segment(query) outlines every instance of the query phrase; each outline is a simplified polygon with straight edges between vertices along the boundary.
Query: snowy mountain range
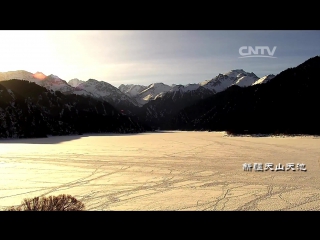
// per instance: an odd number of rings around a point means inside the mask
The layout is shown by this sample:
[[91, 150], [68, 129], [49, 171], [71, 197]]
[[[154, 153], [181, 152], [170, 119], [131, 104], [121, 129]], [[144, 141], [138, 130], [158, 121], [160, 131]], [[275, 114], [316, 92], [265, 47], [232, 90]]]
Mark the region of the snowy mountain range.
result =
[[133, 99], [132, 99], [123, 93], [117, 88], [108, 83], [103, 81], [99, 81], [92, 79], [85, 81], [77, 79], [72, 79], [68, 82], [62, 79], [57, 76], [52, 74], [48, 76], [40, 72], [32, 73], [27, 71], [21, 70], [17, 70], [19, 71], [0, 72], [0, 81], [11, 80], [9, 79], [25, 80], [36, 83], [36, 84], [44, 87], [49, 90], [55, 91], [59, 91], [65, 94], [73, 94], [92, 97], [95, 98], [102, 99], [119, 108], [131, 106], [136, 106], [139, 104]]
[[201, 87], [205, 88], [209, 90], [213, 93], [217, 93], [223, 91], [232, 85], [236, 85], [242, 87], [246, 87], [257, 84], [264, 83], [268, 81], [274, 77], [274, 75], [268, 75], [261, 78], [258, 77], [253, 73], [246, 72], [242, 69], [231, 70], [231, 71], [224, 74], [220, 74], [212, 79], [201, 82], [197, 84], [178, 85], [174, 84], [170, 86], [162, 83], [154, 83], [148, 86], [136, 85], [131, 84], [127, 85], [120, 85], [119, 90], [128, 96], [136, 100], [140, 107], [152, 100], [163, 97], [166, 93], [170, 93], [177, 92], [184, 93], [197, 90]]
[[190, 105], [233, 86], [247, 87], [253, 85], [265, 83], [274, 77], [274, 75], [269, 75], [259, 78], [253, 73], [246, 72], [242, 69], [236, 69], [223, 74], [218, 74], [215, 78], [197, 83], [183, 85], [177, 84], [168, 85], [163, 83], [153, 83], [148, 86], [130, 84], [126, 85], [122, 84], [117, 88], [107, 82], [90, 79], [86, 81], [76, 78], [66, 81], [53, 74], [47, 76], [40, 72], [33, 73], [21, 70], [0, 73], [0, 81], [13, 79], [24, 80], [35, 83], [53, 92], [58, 91], [66, 95], [75, 94], [90, 97], [108, 102], [118, 110], [127, 115], [135, 117], [144, 124], [155, 127], [164, 127], [165, 120], [171, 118], [180, 110]]
[[33, 82], [48, 89], [49, 90], [55, 91], [59, 91], [66, 94], [72, 94], [88, 96], [94, 97], [91, 93], [82, 90], [76, 89], [70, 85], [64, 80], [61, 79], [57, 76], [52, 74], [48, 76], [47, 76], [41, 72], [32, 73], [27, 71], [21, 70], [17, 70], [19, 71], [0, 72], [0, 81], [15, 79], [20, 80], [26, 80], [30, 82]]
[[180, 110], [201, 100], [223, 91], [232, 86], [246, 87], [267, 82], [275, 75], [269, 75], [259, 78], [253, 73], [246, 72], [242, 69], [236, 69], [224, 74], [220, 74], [210, 80], [204, 81], [199, 83], [183, 85], [178, 85], [174, 84], [170, 86], [162, 83], [156, 83], [148, 86], [134, 85], [120, 85], [119, 87], [120, 91], [134, 99], [139, 103], [140, 108], [132, 111], [138, 116], [140, 121], [155, 128], [165, 129], [169, 127], [170, 125], [167, 120], [173, 118]]
[[21, 137], [40, 136], [47, 134], [65, 134], [81, 132], [101, 132], [106, 131], [131, 132], [140, 131], [144, 129], [185, 130], [247, 131], [255, 132], [320, 133], [319, 123], [320, 119], [317, 114], [319, 102], [318, 91], [319, 87], [318, 74], [320, 67], [320, 56], [317, 56], [294, 68], [290, 68], [276, 75], [270, 74], [260, 78], [251, 72], [247, 72], [242, 69], [235, 69], [223, 74], [219, 74], [211, 79], [197, 83], [183, 85], [179, 84], [168, 85], [163, 83], [153, 83], [147, 86], [130, 84], [126, 85], [122, 84], [117, 88], [106, 82], [93, 79], [85, 81], [76, 78], [66, 81], [53, 74], [47, 76], [40, 72], [33, 73], [22, 70], [0, 73], [0, 137], [23, 136]]

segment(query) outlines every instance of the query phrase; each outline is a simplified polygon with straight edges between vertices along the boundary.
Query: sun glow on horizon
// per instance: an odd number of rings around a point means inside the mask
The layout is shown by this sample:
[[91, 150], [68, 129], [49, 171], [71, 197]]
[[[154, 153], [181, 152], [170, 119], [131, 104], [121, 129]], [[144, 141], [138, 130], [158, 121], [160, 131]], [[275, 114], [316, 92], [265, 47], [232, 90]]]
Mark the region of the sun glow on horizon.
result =
[[[67, 81], [74, 78], [78, 78], [82, 80], [86, 80], [90, 78], [101, 78], [98, 80], [108, 80], [103, 78], [108, 74], [113, 66], [106, 64], [102, 64], [96, 60], [95, 54], [100, 53], [100, 49], [96, 47], [93, 41], [98, 38], [102, 31], [40, 31], [20, 30], [10, 31], [0, 30], [0, 72], [6, 72], [23, 70], [34, 74], [37, 79], [43, 79], [45, 75], [53, 74]], [[36, 72], [47, 73], [42, 75]], [[97, 74], [92, 74], [94, 72]]]
[[48, 61], [53, 57], [53, 50], [47, 40], [47, 33], [43, 31], [0, 31], [0, 71], [4, 72], [7, 71], [14, 71], [19, 69], [27, 71], [31, 71], [35, 69], [41, 69], [41, 71], [45, 71], [52, 62]]
[[35, 77], [43, 80], [43, 75], [36, 73], [38, 72], [57, 75], [62, 78], [73, 76], [78, 77], [77, 72], [81, 72], [78, 70], [83, 70], [83, 65], [78, 65], [77, 61], [81, 60], [80, 53], [78, 56], [74, 54], [76, 48], [71, 44], [76, 42], [76, 38], [72, 37], [67, 41], [66, 38], [75, 35], [70, 30], [69, 32], [63, 31], [32, 31], [28, 30], [22, 31], [10, 31], [0, 30], [0, 72], [6, 72], [22, 70], [36, 74]]

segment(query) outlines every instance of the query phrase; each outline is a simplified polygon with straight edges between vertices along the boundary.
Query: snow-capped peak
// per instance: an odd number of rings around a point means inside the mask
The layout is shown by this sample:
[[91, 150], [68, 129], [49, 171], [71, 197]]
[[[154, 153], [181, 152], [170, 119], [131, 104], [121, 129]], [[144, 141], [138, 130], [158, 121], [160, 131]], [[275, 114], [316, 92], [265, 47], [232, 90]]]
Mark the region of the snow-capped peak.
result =
[[145, 90], [140, 93], [141, 94], [148, 92], [148, 93], [152, 92], [154, 94], [159, 94], [161, 92], [166, 92], [170, 90], [171, 88], [170, 86], [163, 83], [153, 83], [149, 85]]
[[157, 95], [160, 94], [163, 96], [163, 94], [171, 90], [173, 88], [163, 83], [152, 83], [145, 89], [137, 95], [136, 99], [138, 103], [142, 105], [146, 103], [151, 100], [156, 99]]
[[233, 70], [232, 70], [224, 74], [220, 74], [223, 75], [225, 75], [231, 77], [236, 77], [240, 74], [247, 74], [247, 72], [246, 72], [242, 69], [235, 69]]
[[122, 84], [118, 87], [120, 91], [124, 93], [133, 86], [135, 85], [131, 84], [128, 84], [124, 85], [126, 84]]
[[50, 74], [48, 77], [55, 79], [59, 79], [58, 80], [60, 79], [61, 80], [59, 77], [53, 74]]
[[70, 86], [76, 87], [82, 83], [86, 82], [81, 80], [80, 80], [76, 78], [69, 80], [68, 83]]
[[237, 85], [241, 87], [246, 87], [250, 86], [258, 79], [260, 79], [253, 73], [241, 73], [237, 75], [237, 81], [233, 84], [231, 85]]
[[127, 95], [131, 97], [135, 97], [140, 93], [148, 87], [146, 86], [130, 84], [126, 85], [121, 84], [119, 87], [119, 90]]
[[51, 74], [50, 75], [44, 78], [43, 80], [38, 82], [39, 85], [51, 90], [65, 92], [71, 92], [73, 91], [73, 87], [70, 86], [66, 81], [61, 79], [58, 76]]
[[170, 92], [174, 92], [178, 91], [183, 92], [193, 91], [197, 90], [200, 86], [200, 84], [188, 84], [186, 85], [176, 85], [173, 87], [172, 88], [170, 91]]
[[132, 99], [123, 93], [117, 88], [107, 82], [103, 81], [99, 81], [94, 79], [88, 79], [88, 80], [79, 84], [79, 85], [75, 88], [84, 90], [90, 93], [94, 96], [98, 98], [102, 98], [110, 103], [117, 104], [122, 101], [136, 105], [138, 104]]
[[[40, 72], [38, 72], [32, 75], [36, 75], [35, 79], [37, 79], [37, 81], [35, 81], [35, 83], [50, 90], [57, 91], [59, 91], [66, 94], [72, 94], [81, 95], [92, 96], [91, 94], [87, 92], [80, 89], [75, 88], [71, 86], [64, 80], [55, 75], [51, 74], [47, 76]], [[45, 76], [44, 78], [42, 77]]]
[[46, 75], [41, 72], [37, 72], [33, 74], [33, 77], [39, 80], [42, 80], [47, 77]]
[[259, 79], [253, 72], [250, 73], [245, 71], [242, 69], [236, 69], [228, 72], [224, 74], [219, 74], [215, 77], [213, 79], [204, 81], [199, 83], [199, 85], [204, 87], [212, 91], [219, 92], [220, 92], [233, 85], [237, 85], [242, 87], [246, 87], [252, 85], [255, 81]]

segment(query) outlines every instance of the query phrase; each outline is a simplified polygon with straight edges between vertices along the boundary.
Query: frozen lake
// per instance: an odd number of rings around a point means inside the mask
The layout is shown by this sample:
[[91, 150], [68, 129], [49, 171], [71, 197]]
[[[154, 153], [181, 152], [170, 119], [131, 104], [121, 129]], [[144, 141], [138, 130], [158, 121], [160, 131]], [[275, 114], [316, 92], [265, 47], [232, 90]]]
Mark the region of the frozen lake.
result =
[[[46, 195], [70, 194], [83, 201], [87, 210], [320, 210], [320, 137], [227, 137], [221, 132], [176, 132], [166, 132], [120, 135], [115, 134], [50, 137], [46, 139], [30, 139], [0, 140], [0, 208], [20, 204], [23, 199]], [[295, 163], [295, 170], [273, 171], [244, 171], [243, 163], [262, 163], [264, 169], [267, 163], [273, 163], [275, 168], [280, 162], [285, 169], [287, 163]], [[307, 171], [297, 170], [297, 163], [304, 163]]]

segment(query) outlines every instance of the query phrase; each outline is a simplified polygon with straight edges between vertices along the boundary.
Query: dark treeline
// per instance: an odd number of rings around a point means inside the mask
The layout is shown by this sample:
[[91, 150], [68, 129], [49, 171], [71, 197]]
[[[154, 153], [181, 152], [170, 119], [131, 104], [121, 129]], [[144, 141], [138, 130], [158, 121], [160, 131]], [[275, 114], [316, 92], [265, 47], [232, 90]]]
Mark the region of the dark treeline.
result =
[[48, 135], [61, 135], [91, 133], [115, 132], [118, 133], [134, 133], [148, 130], [147, 128], [128, 116], [124, 116], [108, 103], [94, 98], [75, 95], [65, 95], [58, 91], [56, 92], [50, 91], [34, 83], [20, 80], [10, 80], [0, 82], [0, 137], [4, 138], [19, 137], [17, 138], [44, 137]]

